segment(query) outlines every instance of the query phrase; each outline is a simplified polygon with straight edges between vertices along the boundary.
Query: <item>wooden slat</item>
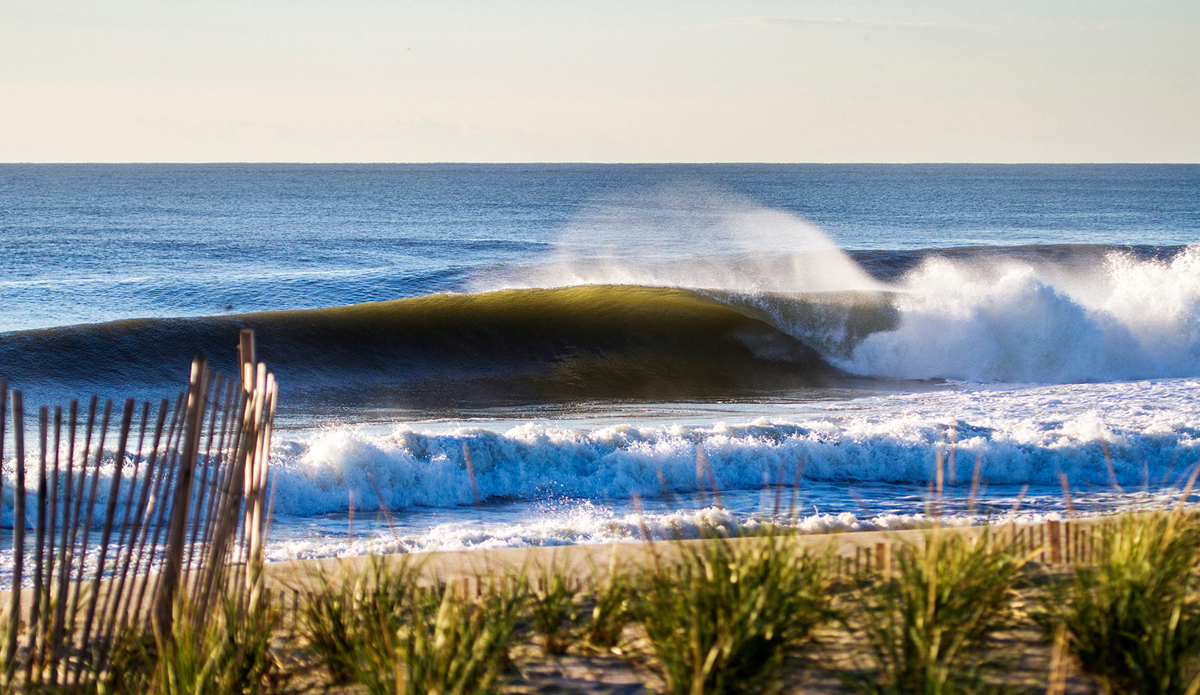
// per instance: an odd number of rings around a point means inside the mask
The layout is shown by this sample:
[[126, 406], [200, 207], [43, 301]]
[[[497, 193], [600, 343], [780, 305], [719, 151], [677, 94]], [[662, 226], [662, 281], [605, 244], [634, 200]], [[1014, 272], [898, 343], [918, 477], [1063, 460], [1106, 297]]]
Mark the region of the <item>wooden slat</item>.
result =
[[40, 406], [39, 411], [39, 447], [37, 485], [37, 501], [34, 556], [34, 580], [26, 647], [27, 648], [25, 680], [31, 683], [36, 652], [40, 634], [41, 612], [43, 604], [43, 571], [45, 559], [46, 515], [47, 495], [48, 491], [47, 478], [49, 412], [47, 406]]
[[21, 614], [21, 601], [24, 557], [25, 487], [24, 436], [24, 420], [22, 392], [14, 389], [11, 394], [13, 426], [15, 479], [14, 485], [13, 543], [12, 562], [12, 587], [9, 609], [9, 629], [5, 654], [5, 681], [11, 683], [16, 667], [17, 645]]
[[186, 541], [187, 521], [198, 452], [206, 408], [205, 400], [208, 390], [206, 361], [198, 357], [193, 363], [185, 417], [186, 429], [169, 523], [165, 563], [161, 576], [156, 602], [155, 625], [160, 634], [168, 634], [174, 618], [174, 602], [181, 576]]
[[[61, 584], [58, 585], [60, 590], [57, 594], [53, 592], [57, 557], [57, 552], [61, 552], [61, 547], [56, 547], [58, 508], [58, 500], [60, 493], [60, 467], [62, 416], [62, 406], [56, 406], [54, 416], [54, 428], [53, 459], [48, 513], [49, 523], [48, 534], [47, 593], [48, 608], [55, 605], [56, 596], [61, 595]], [[57, 615], [56, 610], [53, 616], [47, 615], [47, 623], [43, 637], [43, 646], [37, 655], [40, 666], [43, 660], [49, 665], [52, 674], [56, 663], [55, 655], [56, 649], [54, 627]]]
[[119, 525], [118, 539], [115, 545], [117, 554], [114, 560], [113, 580], [110, 585], [101, 619], [100, 639], [102, 643], [109, 644], [114, 633], [116, 621], [126, 586], [129, 566], [132, 560], [132, 542], [126, 547], [131, 524], [131, 519], [136, 494], [138, 490], [138, 475], [143, 457], [143, 449], [150, 416], [150, 402], [143, 402], [137, 445], [133, 457], [133, 469], [130, 476], [123, 517]]
[[55, 614], [51, 635], [50, 684], [57, 685], [59, 673], [58, 664], [62, 648], [63, 628], [65, 623], [67, 603], [71, 595], [71, 585], [69, 581], [73, 556], [68, 550], [70, 540], [73, 536], [73, 519], [71, 515], [73, 495], [73, 478], [75, 437], [78, 424], [78, 402], [73, 398], [69, 405], [68, 424], [67, 468], [63, 489], [63, 521], [61, 545], [64, 554], [60, 564], [58, 585], [59, 589], [55, 607]]
[[[83, 578], [97, 493], [105, 441], [110, 422], [112, 403], [111, 399], [106, 399], [99, 434], [99, 442], [96, 448], [92, 470], [90, 491], [88, 495], [85, 513], [82, 524], [83, 534], [81, 541], [78, 572], [76, 581], [79, 593], [83, 591]], [[85, 614], [93, 613], [97, 597], [94, 591], [87, 596], [87, 607]], [[81, 677], [84, 664], [82, 660], [77, 660], [74, 669], [74, 681], [78, 683]], [[82, 651], [88, 647], [86, 631], [84, 631], [79, 641], [78, 648]], [[75, 610], [78, 606], [72, 605], [72, 633], [74, 629]]]
[[[162, 512], [166, 505], [164, 501], [170, 488], [177, 451], [173, 445], [182, 429], [184, 394], [180, 393], [176, 400], [171, 427], [168, 431], [167, 443], [163, 452], [153, 493], [146, 509], [146, 521], [143, 527], [143, 535], [139, 546], [138, 567], [146, 550], [146, 544], [153, 530], [153, 538], [146, 560], [145, 571], [148, 576], [152, 572], [154, 558], [161, 528]], [[144, 599], [151, 581], [147, 579], [139, 585], [137, 597], [133, 604], [133, 609], [135, 613], [145, 606]], [[158, 520], [154, 520], [156, 512]]]
[[113, 473], [102, 527], [101, 538], [98, 548], [98, 557], [82, 634], [82, 644], [87, 646], [101, 592], [100, 590], [106, 567], [106, 562], [116, 510], [120, 494], [120, 486], [133, 414], [134, 400], [130, 398], [125, 401], [118, 433], [118, 445], [113, 461]]
[[216, 422], [220, 409], [221, 390], [224, 379], [223, 375], [217, 374], [215, 379], [209, 377], [210, 387], [209, 397], [205, 403], [210, 404], [210, 414], [208, 428], [208, 433], [200, 479], [196, 487], [195, 500], [193, 501], [194, 511], [186, 559], [183, 566], [190, 571], [193, 567], [195, 556], [195, 548], [201, 529], [205, 524], [202, 518], [205, 505], [209, 473], [213, 463], [213, 447], [216, 437]]
[[[80, 457], [78, 486], [75, 497], [75, 507], [71, 524], [72, 528], [69, 555], [78, 566], [76, 570], [76, 578], [73, 583], [74, 591], [69, 602], [69, 610], [65, 634], [67, 641], [72, 644], [75, 632], [77, 612], [81, 598], [82, 579], [84, 564], [83, 554], [76, 554], [79, 527], [81, 526], [85, 485], [87, 478], [87, 462], [90, 451], [90, 445], [94, 429], [98, 397], [94, 395], [90, 398], [84, 442]], [[78, 667], [66, 672], [65, 681], [77, 680], [80, 672]]]
[[[146, 515], [146, 510], [150, 493], [155, 479], [156, 465], [159, 458], [159, 450], [164, 429], [166, 415], [170, 409], [170, 403], [166, 398], [160, 401], [150, 452], [146, 459], [146, 466], [133, 519], [128, 550], [127, 568], [132, 565], [134, 577], [138, 576], [138, 572], [142, 556], [141, 550], [142, 528]], [[119, 606], [120, 618], [116, 621], [118, 629], [122, 629], [128, 624], [132, 590], [129, 599], [125, 600], [123, 608]], [[137, 548], [136, 563], [131, 561]]]

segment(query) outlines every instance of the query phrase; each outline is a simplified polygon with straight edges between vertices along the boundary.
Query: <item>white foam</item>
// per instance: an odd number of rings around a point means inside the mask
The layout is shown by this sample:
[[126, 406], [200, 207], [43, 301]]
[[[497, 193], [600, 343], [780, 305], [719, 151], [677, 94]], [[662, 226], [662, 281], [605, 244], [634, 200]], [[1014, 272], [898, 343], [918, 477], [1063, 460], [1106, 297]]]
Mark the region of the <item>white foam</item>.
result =
[[[648, 422], [581, 428], [529, 422], [497, 431], [482, 426], [419, 430], [403, 423], [381, 434], [358, 426], [341, 426], [310, 432], [277, 433], [271, 446], [276, 509], [280, 514], [301, 517], [357, 509], [467, 508], [474, 494], [463, 456], [464, 443], [471, 449], [477, 490], [482, 499], [557, 499], [622, 500], [637, 496], [688, 493], [709, 485], [707, 471], [697, 469], [697, 442], [703, 447], [719, 490], [756, 490], [766, 483], [791, 485], [801, 465], [804, 479], [854, 488], [879, 483], [922, 485], [935, 480], [939, 453], [948, 461], [950, 431], [955, 432], [954, 466], [945, 473], [949, 482], [968, 485], [978, 459], [982, 484], [1059, 487], [1061, 473], [1075, 486], [1106, 490], [1114, 480], [1126, 489], [1155, 489], [1180, 483], [1200, 457], [1200, 379], [1172, 379], [1140, 382], [1025, 386], [962, 384], [951, 390], [875, 396], [837, 402], [768, 406], [774, 413], [747, 421], [689, 425]], [[1, 525], [11, 527], [13, 461], [7, 462]], [[96, 524], [104, 508], [112, 470], [111, 451], [102, 465]], [[25, 524], [29, 528], [36, 512], [35, 497], [28, 497]], [[879, 507], [872, 495], [888, 496], [888, 491], [865, 492], [867, 506]], [[129, 467], [120, 500], [127, 500]]]
[[[1200, 246], [1190, 247], [1168, 260], [1141, 260], [1128, 253], [1112, 252], [1095, 266], [999, 260], [953, 260], [933, 255], [893, 286], [872, 279], [820, 229], [791, 213], [764, 207], [739, 196], [701, 185], [656, 188], [642, 195], [601, 202], [584, 211], [563, 231], [553, 254], [522, 271], [476, 278], [472, 290], [600, 284], [663, 286], [741, 294], [737, 303], [760, 307], [781, 323], [780, 328], [811, 344], [837, 364], [856, 374], [886, 377], [1020, 383], [1058, 383], [1200, 376]], [[896, 293], [901, 322], [895, 330], [872, 334], [848, 354], [842, 348], [844, 336], [834, 326], [790, 325], [775, 306], [782, 299], [766, 295], [888, 289]]]
[[[464, 521], [441, 524], [423, 533], [396, 535], [381, 531], [349, 541], [346, 537], [309, 539], [284, 538], [269, 542], [267, 550], [269, 560], [309, 559], [323, 557], [347, 557], [371, 554], [468, 550], [519, 547], [537, 547], [659, 540], [691, 539], [716, 535], [727, 537], [756, 531], [766, 521], [755, 515], [738, 514], [717, 507], [656, 513], [616, 515], [611, 510], [581, 501], [564, 510], [543, 514], [515, 523], [482, 523]], [[814, 513], [780, 524], [806, 534], [842, 531], [897, 530], [928, 527], [933, 522], [923, 515], [885, 514], [867, 518], [846, 512], [838, 514]], [[962, 526], [979, 522], [984, 518], [958, 515], [939, 518], [936, 523], [951, 526]], [[1041, 516], [1021, 516], [1022, 523], [1036, 522]]]
[[1200, 247], [1190, 247], [1169, 261], [1139, 260], [1125, 253], [1111, 253], [1100, 266], [1073, 270], [1008, 261], [987, 264], [928, 259], [899, 284], [900, 325], [897, 330], [869, 335], [840, 366], [859, 374], [905, 378], [942, 378], [975, 381], [1058, 383], [1200, 376]]
[[331, 428], [304, 438], [276, 438], [272, 460], [278, 480], [277, 509], [286, 514], [311, 514], [348, 509], [352, 494], [359, 509], [379, 507], [379, 494], [391, 510], [416, 506], [449, 507], [472, 504], [472, 489], [462, 453], [464, 441], [471, 449], [479, 494], [484, 498], [544, 499], [563, 496], [601, 500], [659, 496], [664, 488], [681, 493], [697, 489], [696, 442], [703, 446], [720, 489], [757, 489], [766, 480], [790, 484], [799, 465], [808, 481], [927, 483], [934, 480], [939, 449], [948, 457], [949, 429], [955, 430], [955, 466], [946, 476], [962, 485], [970, 481], [977, 458], [983, 483], [1058, 486], [1061, 472], [1074, 484], [1107, 487], [1113, 478], [1128, 489], [1177, 483], [1200, 457], [1200, 381], [1184, 379], [1151, 382], [1016, 387], [965, 384], [952, 391], [881, 396], [807, 407], [802, 417], [772, 416], [741, 423], [700, 426], [630, 424], [587, 429], [559, 428], [547, 423], [525, 423], [500, 433], [480, 427], [418, 431], [404, 424], [381, 436], [356, 427]]

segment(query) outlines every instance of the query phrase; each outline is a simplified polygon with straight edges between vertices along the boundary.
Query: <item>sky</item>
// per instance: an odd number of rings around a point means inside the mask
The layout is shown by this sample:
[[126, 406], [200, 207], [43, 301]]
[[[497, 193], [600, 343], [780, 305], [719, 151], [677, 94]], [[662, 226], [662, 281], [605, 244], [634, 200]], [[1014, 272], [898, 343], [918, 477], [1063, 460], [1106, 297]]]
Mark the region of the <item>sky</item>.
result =
[[1062, 0], [859, 2], [570, 1], [536, 2], [336, 0], [0, 0], [0, 162], [1200, 162], [1200, 3], [1195, 0]]

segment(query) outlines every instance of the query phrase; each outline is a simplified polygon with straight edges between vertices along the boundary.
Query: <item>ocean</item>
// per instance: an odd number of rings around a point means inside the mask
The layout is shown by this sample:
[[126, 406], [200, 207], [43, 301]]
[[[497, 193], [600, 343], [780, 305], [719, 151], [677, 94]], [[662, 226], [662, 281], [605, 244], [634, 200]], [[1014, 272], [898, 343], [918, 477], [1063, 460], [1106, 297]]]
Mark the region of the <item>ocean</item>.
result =
[[[32, 403], [58, 404], [91, 394], [152, 399], [175, 395], [195, 354], [230, 371], [240, 328], [255, 328], [259, 353], [282, 384], [272, 450], [274, 512], [268, 556], [276, 560], [380, 552], [611, 542], [729, 532], [784, 517], [805, 531], [905, 528], [929, 523], [933, 510], [948, 524], [1023, 522], [1173, 501], [1200, 460], [1200, 215], [1200, 165], [145, 165], [0, 165], [0, 373]], [[12, 484], [5, 484], [0, 520], [12, 525]]]

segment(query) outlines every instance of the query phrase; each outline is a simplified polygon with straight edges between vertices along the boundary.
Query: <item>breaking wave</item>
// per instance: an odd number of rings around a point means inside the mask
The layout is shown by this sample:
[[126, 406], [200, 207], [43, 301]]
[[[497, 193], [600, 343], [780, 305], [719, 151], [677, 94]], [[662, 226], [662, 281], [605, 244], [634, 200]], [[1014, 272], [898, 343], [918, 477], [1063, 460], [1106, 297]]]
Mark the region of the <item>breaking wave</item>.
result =
[[357, 427], [334, 427], [303, 438], [277, 439], [272, 459], [278, 473], [278, 508], [282, 513], [308, 515], [348, 509], [351, 494], [365, 508], [382, 501], [392, 509], [470, 505], [474, 499], [463, 450], [470, 450], [479, 496], [484, 499], [547, 499], [561, 496], [601, 500], [691, 493], [711, 484], [708, 471], [698, 472], [697, 447], [703, 447], [718, 489], [750, 489], [802, 480], [857, 486], [863, 483], [933, 483], [939, 456], [947, 463], [946, 480], [961, 487], [970, 485], [977, 464], [981, 485], [1038, 485], [1058, 488], [1061, 474], [1083, 489], [1146, 489], [1179, 484], [1200, 458], [1200, 416], [1196, 416], [1196, 380], [1170, 380], [1157, 383], [1074, 385], [1017, 389], [987, 386], [928, 394], [907, 394], [873, 398], [856, 408], [832, 409], [823, 416], [789, 421], [764, 418], [741, 424], [718, 423], [709, 427], [625, 425], [576, 430], [529, 422], [503, 432], [467, 427], [438, 432], [402, 426], [387, 434], [374, 434]]

